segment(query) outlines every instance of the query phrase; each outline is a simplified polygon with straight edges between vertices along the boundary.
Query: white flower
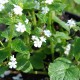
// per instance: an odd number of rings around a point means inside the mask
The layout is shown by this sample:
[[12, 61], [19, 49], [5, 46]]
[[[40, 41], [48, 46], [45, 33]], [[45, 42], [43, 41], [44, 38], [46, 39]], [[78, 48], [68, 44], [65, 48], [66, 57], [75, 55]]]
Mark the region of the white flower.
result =
[[16, 26], [15, 24], [16, 30], [17, 31], [23, 33], [25, 31], [26, 31], [25, 25], [19, 22]]
[[6, 0], [0, 0], [0, 4], [4, 4], [10, 1]]
[[11, 56], [10, 58], [10, 62], [8, 64], [10, 69], [11, 68], [16, 68], [17, 66], [16, 58], [13, 57], [15, 56]]
[[38, 37], [33, 35], [31, 39], [34, 41], [34, 46], [40, 48], [41, 47], [43, 42], [46, 42], [46, 38], [43, 36], [38, 38]]
[[1, 11], [5, 8], [3, 4], [0, 4], [0, 11]]
[[16, 58], [14, 58], [14, 55], [10, 57], [11, 62], [12, 61], [16, 61]]
[[28, 24], [29, 21], [26, 17], [25, 23]]
[[18, 66], [16, 64], [18, 63], [16, 61], [12, 61], [8, 63], [10, 69], [11, 68], [16, 68]]
[[68, 44], [66, 47], [65, 52], [64, 50], [64, 54], [68, 55], [70, 51], [71, 47], [71, 44]]
[[32, 38], [33, 41], [35, 41], [39, 40], [38, 37], [33, 35]]
[[40, 7], [40, 3], [37, 1], [35, 1], [35, 6], [34, 7], [35, 9], [39, 9]]
[[40, 36], [40, 40], [43, 42], [46, 42], [46, 38], [43, 36], [41, 38]]
[[14, 4], [14, 7], [13, 12], [17, 15], [22, 15], [22, 13], [23, 9], [19, 6]]
[[70, 27], [71, 28], [75, 26], [76, 26], [76, 22], [72, 19], [71, 19], [67, 21], [66, 25]]
[[49, 37], [52, 35], [50, 31], [49, 30], [45, 30], [43, 31], [46, 36]]
[[49, 8], [46, 6], [47, 7], [42, 7], [42, 14], [47, 14], [49, 12]]
[[45, 3], [50, 4], [52, 4], [53, 0], [46, 0]]
[[42, 44], [42, 41], [38, 40], [37, 40], [35, 41], [34, 42], [34, 46], [40, 48]]

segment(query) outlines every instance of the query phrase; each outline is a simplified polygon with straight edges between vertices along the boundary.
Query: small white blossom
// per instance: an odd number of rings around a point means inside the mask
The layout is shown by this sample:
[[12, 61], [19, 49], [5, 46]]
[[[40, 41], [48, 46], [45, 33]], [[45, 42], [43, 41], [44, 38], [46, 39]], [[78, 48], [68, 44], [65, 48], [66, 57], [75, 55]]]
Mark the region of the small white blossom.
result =
[[47, 7], [42, 7], [42, 14], [47, 14], [49, 12], [49, 8], [46, 6]]
[[71, 48], [71, 44], [68, 44], [66, 47], [65, 52], [64, 50], [64, 54], [69, 55], [70, 50]]
[[8, 63], [10, 69], [11, 68], [16, 68], [18, 66], [16, 64], [18, 63], [16, 61], [12, 61]]
[[8, 64], [10, 69], [11, 68], [16, 68], [17, 66], [16, 58], [13, 57], [15, 56], [11, 56], [10, 58], [10, 62]]
[[34, 41], [38, 40], [38, 37], [33, 35], [32, 38], [33, 42]]
[[10, 2], [7, 0], [0, 0], [0, 4], [4, 4]]
[[37, 40], [35, 41], [34, 42], [34, 46], [40, 48], [42, 44], [42, 41], [38, 40]]
[[71, 19], [67, 21], [66, 25], [70, 27], [71, 28], [75, 26], [76, 26], [76, 22], [72, 19]]
[[12, 61], [16, 61], [16, 58], [14, 56], [14, 55], [10, 57], [11, 62]]
[[29, 21], [26, 17], [25, 23], [28, 24]]
[[37, 1], [35, 1], [35, 6], [34, 7], [35, 9], [39, 9], [40, 7], [40, 3]]
[[14, 4], [14, 8], [13, 11], [16, 15], [20, 15], [21, 17], [23, 9], [19, 6]]
[[19, 22], [16, 26], [15, 24], [16, 30], [17, 31], [22, 33], [26, 31], [25, 25]]
[[3, 4], [0, 4], [0, 11], [1, 11], [5, 8]]
[[46, 38], [43, 36], [38, 38], [37, 36], [32, 36], [32, 40], [34, 41], [34, 46], [40, 48], [41, 47], [43, 42], [46, 42]]
[[44, 30], [44, 34], [48, 37], [50, 37], [52, 35], [50, 31], [48, 30]]
[[46, 38], [43, 36], [41, 38], [40, 36], [40, 40], [43, 42], [46, 42]]
[[45, 3], [50, 4], [52, 4], [53, 0], [46, 0]]

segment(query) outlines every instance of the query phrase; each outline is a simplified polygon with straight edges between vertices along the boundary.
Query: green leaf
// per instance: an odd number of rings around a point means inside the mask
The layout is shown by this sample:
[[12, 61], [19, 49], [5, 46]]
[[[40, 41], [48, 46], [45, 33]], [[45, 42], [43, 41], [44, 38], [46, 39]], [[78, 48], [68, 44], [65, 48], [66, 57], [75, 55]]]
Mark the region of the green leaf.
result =
[[25, 54], [29, 54], [29, 49], [28, 48], [21, 39], [16, 39], [12, 41], [11, 48], [17, 52]]
[[70, 39], [70, 38], [67, 33], [62, 32], [58, 32], [58, 30], [54, 36], [57, 38], [66, 39], [68, 39], [66, 40]]
[[76, 2], [74, 3], [80, 4], [80, 0], [73, 0]]
[[6, 66], [0, 66], [0, 75], [3, 74], [7, 69], [8, 71], [8, 67]]
[[80, 44], [79, 46], [80, 42], [80, 38], [76, 38], [74, 42], [74, 44], [70, 53], [74, 55], [74, 56], [77, 60], [80, 59]]
[[31, 34], [31, 24], [27, 24], [29, 25], [26, 25], [26, 32], [30, 34]]
[[54, 1], [52, 5], [50, 5], [50, 8], [56, 12], [56, 14], [60, 14], [61, 13], [62, 15], [62, 12], [66, 7], [67, 4], [63, 3], [63, 1]]
[[2, 32], [1, 36], [7, 39], [9, 38], [9, 32], [10, 31], [6, 30]]
[[48, 73], [50, 77], [50, 80], [79, 80], [80, 79], [79, 74], [79, 70], [76, 66], [72, 65], [72, 63], [68, 60], [64, 58], [60, 58], [56, 59], [53, 63], [50, 63], [48, 70], [49, 72]]
[[34, 4], [33, 0], [27, 0], [25, 3], [23, 8], [26, 9], [34, 9], [35, 3]]
[[[35, 70], [36, 69], [43, 69], [44, 68], [44, 64], [43, 60], [46, 56], [47, 53], [46, 52], [42, 51], [42, 52], [35, 53], [34, 55], [30, 57], [30, 61], [32, 64]], [[49, 49], [48, 51], [46, 50], [48, 53]]]
[[17, 70], [20, 70], [27, 73], [28, 72], [29, 72], [33, 69], [32, 65], [29, 60], [28, 60], [26, 55], [20, 55], [20, 53], [17, 57], [17, 63], [18, 61], [17, 66]]
[[32, 64], [35, 69], [43, 69], [44, 68], [43, 59], [40, 58], [40, 56], [35, 55], [31, 57], [30, 60]]
[[9, 56], [9, 52], [8, 49], [2, 49], [4, 50], [0, 50], [0, 63], [1, 63]]
[[33, 34], [38, 35], [36, 36], [40, 36], [42, 33], [42, 29], [38, 27], [36, 27], [33, 32]]
[[70, 31], [69, 27], [65, 25], [67, 24], [61, 20], [56, 16], [54, 12], [52, 12], [52, 17], [54, 21], [58, 23], [61, 27], [68, 31]]
[[48, 18], [46, 15], [42, 14], [36, 14], [39, 19], [41, 23], [46, 23]]

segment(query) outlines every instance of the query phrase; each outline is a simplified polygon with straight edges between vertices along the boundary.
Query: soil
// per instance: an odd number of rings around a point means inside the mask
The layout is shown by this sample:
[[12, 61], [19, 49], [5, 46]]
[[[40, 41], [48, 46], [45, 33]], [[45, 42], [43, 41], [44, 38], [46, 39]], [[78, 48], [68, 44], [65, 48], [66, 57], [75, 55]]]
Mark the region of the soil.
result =
[[[21, 73], [22, 77], [22, 80], [50, 80], [48, 76], [49, 75], [44, 75], [36, 74], [38, 75], [34, 74], [31, 74], [27, 73], [29, 74], [25, 73]], [[10, 74], [10, 75], [3, 77], [5, 78], [0, 78], [0, 80], [13, 80], [12, 77], [18, 75], [16, 74]], [[17, 79], [16, 78], [16, 80], [17, 80]]]

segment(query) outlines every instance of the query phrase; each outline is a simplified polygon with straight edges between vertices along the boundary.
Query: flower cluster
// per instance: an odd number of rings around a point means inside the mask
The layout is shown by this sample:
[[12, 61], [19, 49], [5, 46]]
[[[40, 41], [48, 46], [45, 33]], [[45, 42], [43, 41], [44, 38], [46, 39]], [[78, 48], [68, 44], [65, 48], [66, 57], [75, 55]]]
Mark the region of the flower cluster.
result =
[[23, 9], [19, 6], [14, 4], [14, 8], [13, 11], [16, 15], [20, 15], [21, 17]]
[[4, 4], [8, 2], [8, 0], [0, 0], [0, 11], [1, 11], [5, 8], [4, 5]]
[[14, 55], [10, 57], [10, 62], [8, 64], [10, 69], [11, 68], [16, 68], [17, 66], [16, 58], [14, 58]]
[[[17, 32], [21, 32], [22, 33], [26, 31], [25, 25], [20, 22], [19, 23], [15, 25], [16, 29]], [[26, 22], [27, 22], [27, 21], [26, 20]]]
[[71, 48], [71, 44], [68, 44], [66, 47], [65, 52], [64, 50], [64, 54], [69, 55], [70, 50]]
[[46, 38], [43, 36], [38, 38], [37, 36], [32, 36], [32, 40], [34, 41], [34, 46], [40, 48], [43, 42], [46, 42]]
[[70, 27], [71, 28], [75, 26], [76, 26], [76, 22], [72, 19], [71, 19], [67, 21], [66, 25]]

